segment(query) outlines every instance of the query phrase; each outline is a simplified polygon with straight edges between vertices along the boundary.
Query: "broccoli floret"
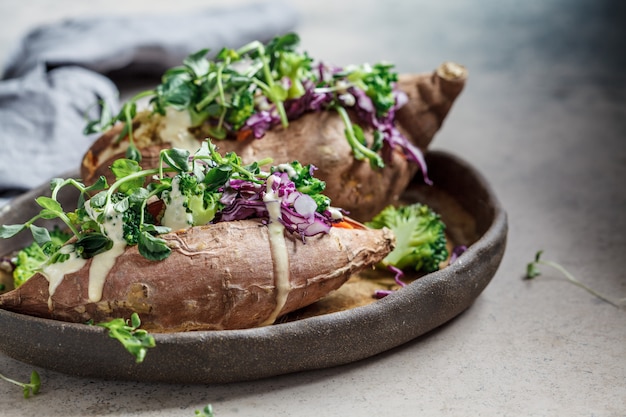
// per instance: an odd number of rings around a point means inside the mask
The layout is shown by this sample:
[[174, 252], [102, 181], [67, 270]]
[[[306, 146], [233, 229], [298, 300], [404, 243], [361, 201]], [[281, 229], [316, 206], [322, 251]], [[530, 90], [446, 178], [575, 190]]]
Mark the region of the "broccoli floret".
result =
[[207, 190], [206, 185], [202, 183], [198, 183], [197, 178], [193, 174], [187, 173], [181, 173], [177, 176], [179, 179], [179, 187], [181, 192], [186, 198], [186, 210], [191, 213], [194, 225], [199, 225], [206, 224], [213, 220], [217, 212], [221, 207], [219, 200], [219, 194]]
[[198, 185], [197, 177], [190, 173], [186, 172], [182, 172], [177, 175], [179, 182], [179, 187], [182, 193], [186, 195], [201, 194], [201, 190], [199, 190]]
[[245, 91], [240, 92], [240, 95], [234, 95], [232, 99], [231, 106], [227, 113], [226, 120], [232, 125], [232, 129], [236, 131], [241, 128], [254, 112], [254, 97], [250, 91], [245, 90]]
[[139, 211], [131, 208], [123, 213], [123, 232], [124, 238], [128, 245], [136, 245], [138, 242], [140, 231], [140, 225], [141, 217]]
[[13, 281], [16, 289], [43, 267], [58, 250], [72, 235], [63, 231], [60, 228], [56, 227], [49, 233], [51, 240], [41, 246], [35, 242], [24, 248], [18, 252], [14, 261], [15, 265], [13, 272]]
[[396, 234], [396, 248], [383, 259], [382, 264], [386, 266], [392, 266], [405, 270], [411, 268], [416, 271], [431, 272], [438, 270], [441, 262], [446, 260], [448, 256], [446, 245], [445, 225], [439, 216], [429, 207], [419, 203], [400, 207], [389, 206], [379, 213], [371, 222], [367, 223], [368, 226], [377, 229], [388, 227]]

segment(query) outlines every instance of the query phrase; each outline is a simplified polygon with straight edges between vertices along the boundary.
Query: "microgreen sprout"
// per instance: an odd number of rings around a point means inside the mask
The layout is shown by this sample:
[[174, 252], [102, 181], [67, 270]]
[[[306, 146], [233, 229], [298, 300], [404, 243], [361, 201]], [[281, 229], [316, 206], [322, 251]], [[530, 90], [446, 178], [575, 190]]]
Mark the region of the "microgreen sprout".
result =
[[215, 416], [213, 411], [212, 404], [208, 404], [201, 410], [195, 410], [195, 414], [194, 415], [198, 417], [213, 417]]
[[542, 265], [551, 267], [562, 273], [569, 282], [583, 289], [595, 297], [612, 305], [617, 308], [623, 308], [624, 303], [626, 302], [626, 298], [615, 301], [606, 296], [599, 293], [590, 287], [586, 285], [577, 279], [565, 268], [557, 262], [540, 259], [544, 251], [541, 250], [537, 252], [533, 261], [527, 264], [525, 279], [533, 279], [541, 274], [538, 268], [539, 265]]
[[22, 388], [23, 392], [24, 398], [28, 398], [32, 395], [36, 395], [39, 391], [41, 386], [40, 375], [35, 371], [31, 371], [30, 381], [27, 383], [20, 382], [0, 374], [0, 379], [18, 386]]
[[349, 144], [352, 148], [355, 159], [360, 160], [368, 159], [373, 167], [380, 168], [384, 167], [384, 163], [382, 157], [372, 150], [367, 147], [366, 144], [362, 129], [357, 125], [353, 125], [347, 112], [344, 107], [337, 106], [336, 110], [344, 122], [345, 128], [345, 134]]
[[107, 322], [99, 323], [96, 325], [108, 329], [110, 337], [119, 341], [127, 351], [135, 357], [137, 363], [142, 363], [146, 357], [147, 349], [155, 347], [155, 341], [154, 337], [144, 330], [139, 328], [141, 324], [140, 318], [137, 313], [133, 313], [129, 321], [119, 318]]

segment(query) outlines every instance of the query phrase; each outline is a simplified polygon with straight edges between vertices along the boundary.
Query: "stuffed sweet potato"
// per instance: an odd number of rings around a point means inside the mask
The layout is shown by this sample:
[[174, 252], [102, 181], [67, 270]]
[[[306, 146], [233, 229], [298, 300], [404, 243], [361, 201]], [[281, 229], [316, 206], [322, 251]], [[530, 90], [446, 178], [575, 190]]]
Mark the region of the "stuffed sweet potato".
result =
[[311, 304], [342, 285], [352, 274], [379, 261], [391, 250], [393, 240], [390, 231], [371, 230], [358, 225], [351, 229], [332, 227], [328, 233], [308, 238], [305, 244], [299, 236], [287, 233], [285, 239], [288, 252], [288, 270], [285, 274], [287, 282], [280, 282], [276, 260], [272, 257], [268, 227], [255, 220], [242, 220], [195, 227], [161, 236], [173, 250], [169, 257], [161, 261], [150, 261], [141, 255], [136, 246], [129, 246], [117, 257], [104, 282], [100, 300], [91, 300], [89, 295], [91, 259], [78, 270], [66, 275], [50, 296], [50, 283], [44, 274], [38, 273], [17, 289], [0, 296], [0, 308], [30, 315], [80, 323], [89, 321], [102, 322], [121, 317], [129, 317], [134, 311], [141, 317], [144, 329], [155, 332], [247, 328], [273, 323], [277, 317]]
[[[233, 152], [222, 156], [208, 140], [195, 155], [176, 148], [161, 151], [158, 168], [144, 169], [133, 160], [119, 159], [112, 164], [114, 182], [109, 186], [103, 177], [89, 187], [75, 180], [53, 179], [51, 197], [39, 197], [36, 202], [43, 208], [39, 214], [22, 225], [1, 225], [0, 237], [10, 237], [29, 227], [42, 257], [33, 270], [35, 274], [15, 289], [0, 296], [0, 308], [37, 316], [82, 323], [91, 320], [97, 323], [138, 313], [145, 329], [161, 332], [207, 329], [237, 329], [271, 324], [280, 316], [312, 303], [343, 284], [351, 275], [378, 262], [392, 250], [395, 238], [390, 230], [372, 230], [346, 217], [322, 193], [325, 184], [312, 176], [312, 168], [296, 162], [262, 171], [259, 163], [246, 164]], [[55, 243], [48, 232], [34, 223], [38, 218], [63, 220], [74, 235], [66, 242]], [[79, 189], [81, 195], [76, 210], [65, 214], [56, 198], [60, 190], [69, 184]], [[152, 181], [144, 188], [146, 177]]]
[[95, 142], [83, 159], [81, 172], [84, 182], [90, 183], [107, 171], [111, 162], [123, 155], [142, 160], [144, 166], [156, 164], [161, 148], [180, 147], [195, 151], [204, 138], [221, 139], [218, 146], [222, 152], [235, 151], [247, 162], [270, 156], [278, 164], [296, 160], [317, 167], [316, 176], [327, 182], [326, 194], [355, 219], [365, 221], [390, 203], [396, 202], [410, 180], [420, 169], [427, 181], [427, 168], [422, 156], [463, 87], [467, 74], [463, 67], [450, 63], [443, 64], [431, 74], [408, 74], [397, 76], [388, 64], [340, 69], [320, 64], [313, 66], [308, 55], [295, 52], [297, 37], [288, 34], [265, 45], [247, 46], [237, 51], [222, 51], [214, 62], [205, 60], [205, 50], [189, 58], [181, 68], [175, 68], [164, 75], [163, 83], [148, 94], [151, 109], [137, 113], [135, 101], [131, 100], [109, 123], [98, 122], [90, 126], [111, 127]]

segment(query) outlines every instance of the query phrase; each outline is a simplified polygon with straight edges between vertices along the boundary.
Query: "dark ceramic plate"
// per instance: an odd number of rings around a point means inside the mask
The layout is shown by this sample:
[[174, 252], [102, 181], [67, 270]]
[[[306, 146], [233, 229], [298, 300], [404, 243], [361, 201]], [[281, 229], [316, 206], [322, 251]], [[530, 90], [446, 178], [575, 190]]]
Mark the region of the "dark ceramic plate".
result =
[[[401, 345], [447, 322], [468, 308], [492, 279], [499, 265], [505, 249], [507, 226], [506, 215], [484, 178], [469, 165], [458, 158], [444, 152], [430, 152], [427, 156], [430, 176], [436, 185], [431, 188], [415, 182], [406, 193], [406, 201], [423, 201], [440, 212], [455, 243], [470, 246], [455, 263], [437, 272], [428, 274], [385, 298], [367, 305], [255, 329], [156, 334], [156, 347], [150, 350], [144, 362], [139, 364], [99, 327], [41, 319], [0, 310], [0, 351], [20, 361], [71, 375], [112, 379], [182, 383], [220, 383], [256, 379], [294, 372], [335, 366], [361, 360]], [[31, 217], [35, 207], [32, 199], [48, 190], [46, 185], [17, 199], [0, 211], [0, 224], [20, 223]], [[0, 241], [0, 254], [6, 254], [27, 242], [14, 239]]]

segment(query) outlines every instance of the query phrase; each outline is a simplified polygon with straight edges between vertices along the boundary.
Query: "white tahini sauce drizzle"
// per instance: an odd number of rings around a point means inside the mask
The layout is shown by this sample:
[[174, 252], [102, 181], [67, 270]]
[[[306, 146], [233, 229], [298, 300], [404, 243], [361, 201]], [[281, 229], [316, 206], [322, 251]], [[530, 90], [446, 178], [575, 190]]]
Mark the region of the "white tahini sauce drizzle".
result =
[[274, 323], [285, 304], [291, 287], [289, 278], [289, 265], [288, 252], [284, 235], [284, 226], [280, 223], [279, 219], [281, 215], [281, 199], [272, 189], [272, 185], [276, 178], [275, 176], [270, 176], [267, 181], [267, 188], [264, 197], [264, 202], [269, 213], [269, 219], [268, 230], [270, 249], [273, 262], [273, 269], [274, 281], [276, 288], [276, 306], [274, 310], [261, 325], [269, 325]]
[[291, 178], [296, 178], [298, 175], [295, 170], [291, 165], [287, 163], [279, 164], [279, 165], [275, 167], [281, 172], [286, 172], [290, 179]]
[[[89, 269], [88, 292], [88, 298], [90, 302], [97, 302], [101, 299], [105, 281], [108, 274], [114, 265], [116, 260], [124, 251], [127, 244], [124, 238], [122, 215], [114, 210], [112, 205], [104, 215], [104, 222], [101, 226], [101, 231], [105, 234], [112, 240], [113, 244], [112, 248], [93, 257]], [[42, 274], [46, 277], [49, 283], [49, 290], [48, 307], [52, 309], [52, 297], [65, 276], [76, 272], [83, 268], [87, 262], [87, 259], [81, 258], [74, 250], [73, 245], [69, 245], [62, 249], [65, 253], [70, 253], [70, 258], [63, 262], [48, 265], [42, 270]], [[90, 217], [94, 219], [98, 218], [98, 214], [90, 205], [88, 200], [85, 204], [85, 209]]]
[[166, 142], [170, 142], [173, 148], [187, 149], [191, 154], [195, 154], [200, 149], [201, 144], [195, 136], [189, 132], [189, 128], [191, 125], [191, 119], [189, 113], [186, 111], [179, 111], [170, 107], [166, 109], [166, 114], [161, 124], [160, 131], [161, 139]]
[[328, 209], [326, 209], [330, 212], [332, 220], [341, 220], [344, 218], [343, 214], [340, 209], [333, 207], [328, 207]]
[[172, 190], [163, 193], [163, 200], [165, 201], [166, 207], [161, 221], [161, 225], [171, 228], [173, 231], [190, 228], [193, 224], [193, 214], [186, 212], [185, 201], [185, 196], [181, 193], [180, 186], [180, 177], [174, 177], [172, 181]]
[[75, 273], [76, 272], [83, 268], [87, 261], [76, 254], [73, 250], [73, 246], [67, 245], [64, 250], [71, 250], [70, 254], [70, 258], [65, 261], [52, 264], [45, 266], [41, 272], [48, 281], [49, 283], [49, 289], [48, 306], [51, 311], [53, 308], [52, 297], [59, 285], [67, 274]]
[[[102, 230], [113, 242], [113, 246], [108, 250], [93, 257], [89, 272], [89, 276], [88, 297], [90, 302], [97, 302], [101, 300], [105, 281], [107, 276], [114, 265], [116, 260], [124, 251], [127, 244], [124, 238], [122, 214], [117, 213], [111, 205], [107, 212], [104, 213], [105, 220], [101, 226]], [[85, 207], [89, 206], [86, 203]]]

